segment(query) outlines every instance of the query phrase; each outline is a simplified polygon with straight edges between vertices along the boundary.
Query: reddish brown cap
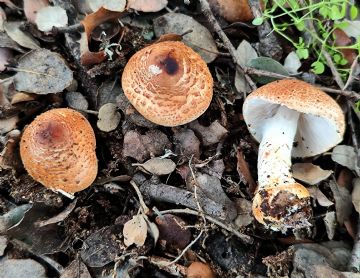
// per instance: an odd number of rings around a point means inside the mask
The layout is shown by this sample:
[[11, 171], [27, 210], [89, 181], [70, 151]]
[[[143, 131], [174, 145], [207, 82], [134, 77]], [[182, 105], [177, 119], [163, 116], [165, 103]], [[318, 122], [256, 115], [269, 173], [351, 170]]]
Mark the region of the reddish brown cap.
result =
[[333, 147], [342, 141], [345, 128], [345, 117], [343, 112], [335, 100], [316, 87], [303, 81], [297, 80], [279, 80], [267, 84], [259, 88], [250, 94], [246, 99], [243, 106], [243, 115], [249, 130], [257, 141], [261, 142], [262, 136], [263, 124], [274, 115], [279, 106], [283, 106], [301, 113], [299, 118], [295, 140], [296, 143], [292, 151], [293, 157], [305, 157], [317, 155]]
[[215, 12], [230, 22], [243, 22], [252, 20], [254, 17], [252, 13], [251, 9], [249, 5], [248, 0], [209, 0], [209, 3], [214, 11]]
[[192, 278], [215, 278], [215, 275], [208, 264], [200, 262], [194, 262], [188, 267], [187, 272], [187, 276], [185, 277]]
[[131, 57], [124, 70], [122, 77], [122, 87], [126, 96], [135, 108], [147, 119], [157, 124], [165, 126], [175, 126], [184, 124], [194, 120], [204, 113], [210, 104], [213, 93], [213, 80], [210, 72], [206, 64], [199, 55], [183, 43], [176, 41], [163, 41], [144, 48]]
[[59, 108], [48, 111], [40, 115], [25, 129], [20, 142], [20, 152], [22, 161], [27, 172], [37, 181], [49, 188], [56, 190], [62, 190], [69, 193], [80, 191], [86, 188], [92, 184], [96, 177], [98, 168], [95, 150], [96, 144], [94, 132], [91, 126], [85, 117], [75, 110], [64, 108]]

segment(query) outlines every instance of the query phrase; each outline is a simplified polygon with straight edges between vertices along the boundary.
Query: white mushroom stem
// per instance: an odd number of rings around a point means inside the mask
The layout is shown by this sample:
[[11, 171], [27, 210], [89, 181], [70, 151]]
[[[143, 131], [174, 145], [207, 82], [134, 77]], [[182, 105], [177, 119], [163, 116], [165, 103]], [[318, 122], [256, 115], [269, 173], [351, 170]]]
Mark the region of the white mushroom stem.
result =
[[300, 113], [296, 111], [289, 109], [281, 105], [275, 115], [267, 120], [263, 127], [263, 136], [259, 147], [258, 164], [258, 174], [259, 190], [265, 189], [271, 187], [275, 187], [278, 185], [290, 184], [295, 183], [291, 173], [291, 153]]

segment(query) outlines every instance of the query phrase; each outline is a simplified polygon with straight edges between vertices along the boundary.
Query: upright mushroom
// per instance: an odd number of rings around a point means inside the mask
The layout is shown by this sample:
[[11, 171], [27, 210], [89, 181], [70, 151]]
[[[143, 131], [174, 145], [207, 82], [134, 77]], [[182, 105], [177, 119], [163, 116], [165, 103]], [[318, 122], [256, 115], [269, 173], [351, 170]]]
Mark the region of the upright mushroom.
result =
[[260, 142], [258, 160], [258, 189], [253, 200], [253, 214], [259, 222], [272, 229], [284, 231], [290, 228], [299, 228], [310, 225], [308, 221], [312, 214], [309, 199], [309, 194], [306, 188], [294, 180], [291, 173], [291, 156], [298, 157], [307, 157], [319, 154], [333, 147], [342, 140], [345, 128], [344, 114], [338, 104], [330, 97], [318, 88], [299, 80], [282, 80], [270, 83], [256, 90], [247, 97], [243, 106], [243, 114], [249, 130], [256, 140]]
[[144, 48], [131, 57], [126, 66], [122, 75], [122, 87], [126, 96], [139, 113], [149, 120], [157, 124], [165, 126], [175, 126], [187, 123], [195, 119], [205, 112], [211, 102], [213, 91], [213, 80], [210, 72], [206, 64], [198, 54], [182, 42], [174, 41], [165, 41], [156, 43]]
[[91, 185], [96, 177], [98, 168], [95, 150], [96, 143], [93, 129], [85, 117], [80, 113], [74, 110], [65, 108], [59, 108], [50, 110], [36, 117], [36, 119], [26, 127], [20, 142], [20, 153], [22, 161], [26, 170], [34, 179], [50, 189], [61, 191], [68, 193], [73, 193], [84, 189]]

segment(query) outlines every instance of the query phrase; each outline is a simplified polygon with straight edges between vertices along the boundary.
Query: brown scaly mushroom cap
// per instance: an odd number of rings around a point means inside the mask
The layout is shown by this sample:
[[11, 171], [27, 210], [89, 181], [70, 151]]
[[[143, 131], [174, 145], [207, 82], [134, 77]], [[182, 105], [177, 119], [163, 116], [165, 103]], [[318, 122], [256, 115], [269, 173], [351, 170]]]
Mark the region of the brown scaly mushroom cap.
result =
[[85, 117], [75, 110], [64, 108], [59, 108], [48, 111], [36, 117], [34, 121], [26, 127], [20, 142], [20, 150], [21, 158], [25, 168], [31, 177], [45, 186], [51, 189], [71, 193], [83, 190], [92, 184], [96, 177], [98, 168], [95, 150], [96, 144], [94, 132], [91, 126]]
[[249, 5], [248, 0], [209, 0], [209, 3], [213, 10], [218, 14], [226, 19], [227, 21], [232, 22], [244, 22], [252, 20], [254, 17], [252, 13], [251, 9]]
[[199, 55], [183, 43], [176, 41], [164, 41], [149, 46], [139, 51], [129, 59], [122, 76], [122, 87], [126, 96], [139, 113], [149, 120], [157, 124], [165, 126], [176, 126], [184, 124], [194, 120], [204, 113], [210, 104], [213, 92], [213, 80], [210, 72], [206, 64]]
[[345, 128], [345, 117], [339, 105], [329, 96], [317, 88], [305, 82], [297, 80], [282, 80], [270, 83], [256, 90], [248, 96], [243, 105], [243, 114], [249, 130], [256, 140], [260, 141], [258, 160], [258, 189], [253, 201], [253, 214], [259, 222], [275, 230], [280, 230], [284, 231], [288, 228], [299, 228], [310, 225], [308, 221], [311, 216], [309, 200], [310, 195], [307, 189], [293, 179], [291, 171], [291, 156], [300, 157], [305, 157], [317, 155], [335, 146], [342, 140]]

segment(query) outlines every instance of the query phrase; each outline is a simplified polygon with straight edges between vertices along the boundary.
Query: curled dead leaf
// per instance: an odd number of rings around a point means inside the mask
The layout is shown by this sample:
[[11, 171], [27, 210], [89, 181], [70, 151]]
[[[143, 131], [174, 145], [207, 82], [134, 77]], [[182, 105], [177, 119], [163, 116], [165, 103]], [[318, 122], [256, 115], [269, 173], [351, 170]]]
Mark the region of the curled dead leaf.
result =
[[143, 163], [135, 163], [131, 165], [135, 166], [139, 166], [147, 172], [148, 172], [155, 175], [166, 175], [171, 173], [175, 170], [176, 166], [176, 165], [171, 159], [153, 158]]
[[311, 185], [314, 185], [328, 178], [333, 172], [329, 170], [324, 170], [320, 167], [311, 163], [296, 163], [292, 165], [293, 176], [294, 178], [304, 182]]
[[144, 215], [134, 215], [133, 218], [125, 223], [123, 229], [124, 240], [124, 244], [127, 246], [134, 244], [137, 246], [143, 246], [145, 242], [147, 235], [147, 224], [143, 216]]

